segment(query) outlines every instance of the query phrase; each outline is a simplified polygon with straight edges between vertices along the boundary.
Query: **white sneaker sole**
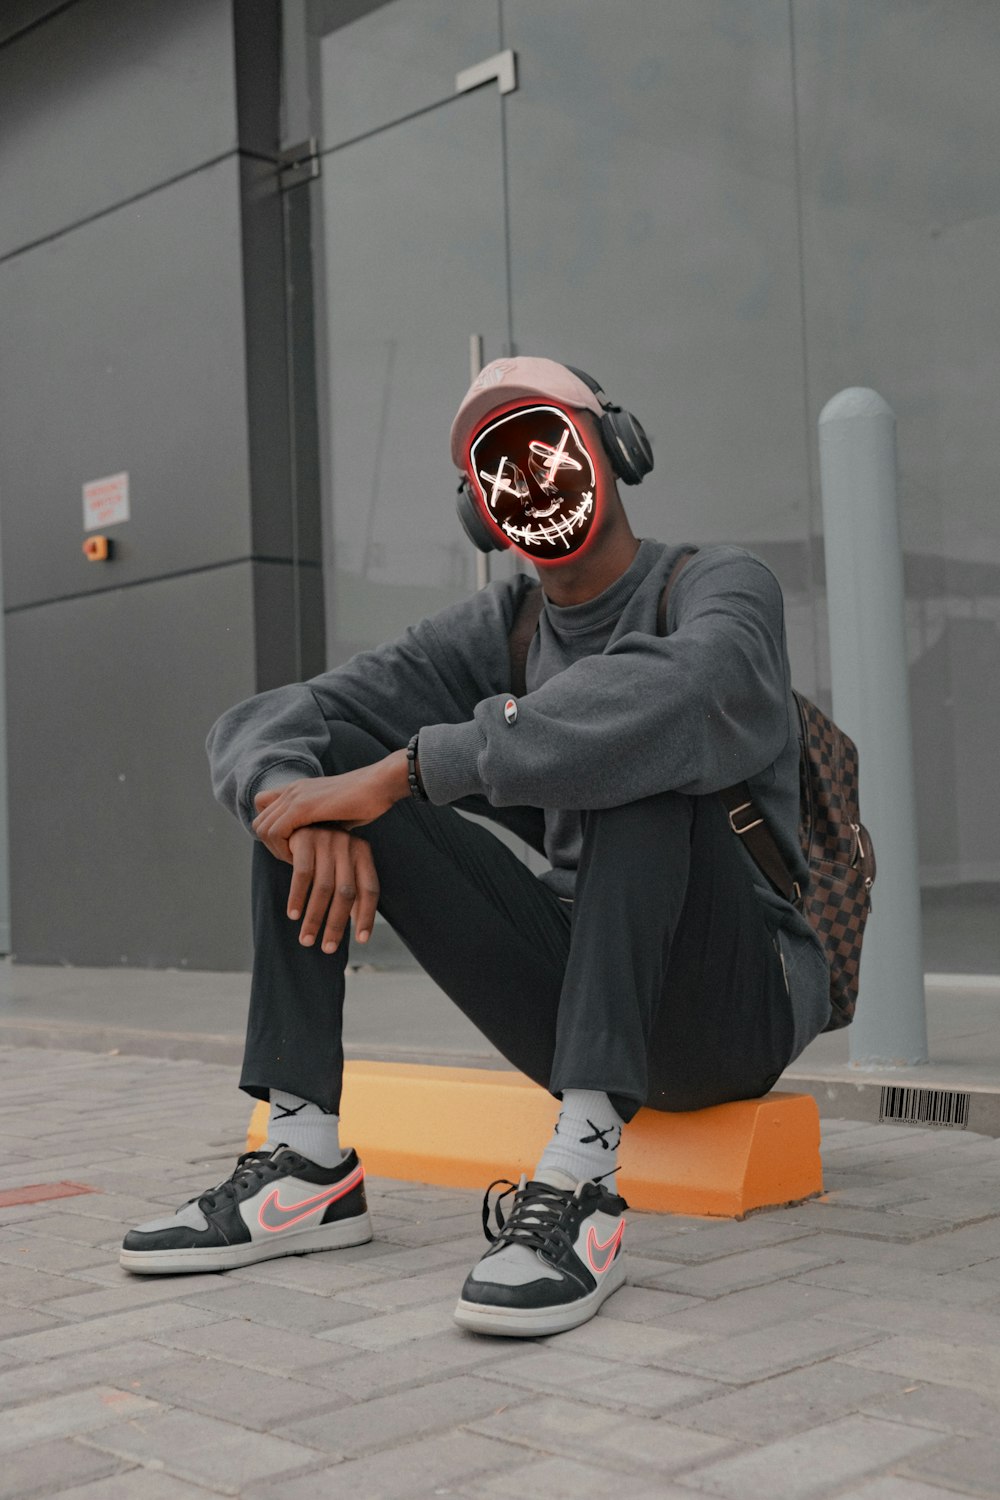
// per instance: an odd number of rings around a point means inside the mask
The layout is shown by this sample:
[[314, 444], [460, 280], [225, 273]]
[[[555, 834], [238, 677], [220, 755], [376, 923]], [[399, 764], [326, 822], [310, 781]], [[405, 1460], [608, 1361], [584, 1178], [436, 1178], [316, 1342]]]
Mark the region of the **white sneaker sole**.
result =
[[145, 1274], [192, 1273], [231, 1269], [278, 1257], [303, 1254], [363, 1244], [371, 1240], [374, 1234], [368, 1211], [360, 1215], [307, 1229], [280, 1231], [272, 1237], [231, 1246], [160, 1250], [120, 1250], [120, 1265], [131, 1272]]
[[620, 1254], [592, 1293], [572, 1303], [548, 1308], [512, 1308], [475, 1303], [459, 1298], [453, 1318], [462, 1327], [478, 1333], [520, 1337], [538, 1337], [562, 1332], [577, 1326], [593, 1317], [607, 1298], [620, 1288], [627, 1278], [623, 1258]]

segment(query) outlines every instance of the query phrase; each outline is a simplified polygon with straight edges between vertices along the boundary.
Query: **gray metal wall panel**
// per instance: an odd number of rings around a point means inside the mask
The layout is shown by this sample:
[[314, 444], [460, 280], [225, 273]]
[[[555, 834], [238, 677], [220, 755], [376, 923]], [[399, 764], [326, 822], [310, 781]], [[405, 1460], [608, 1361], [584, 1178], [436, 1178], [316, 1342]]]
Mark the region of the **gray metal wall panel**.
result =
[[248, 966], [251, 952], [248, 906], [250, 839], [211, 796], [204, 737], [220, 711], [254, 692], [252, 569], [247, 563], [7, 615], [9, 718], [18, 731], [10, 739], [14, 954], [20, 962], [236, 969]]
[[0, 256], [50, 235], [234, 149], [238, 143], [231, 0], [80, 0], [0, 49], [0, 175], [5, 209], [0, 224]]
[[[46, 226], [66, 231], [0, 260], [0, 481], [7, 587], [15, 957], [20, 961], [242, 969], [250, 964], [248, 838], [211, 797], [203, 738], [220, 711], [265, 686], [321, 670], [322, 590], [318, 560], [298, 567], [299, 556], [318, 553], [314, 453], [293, 493], [286, 360], [284, 233], [274, 165], [247, 153], [273, 154], [278, 140], [278, 0], [186, 0], [168, 7], [114, 0], [79, 0], [0, 50], [0, 87], [15, 80], [3, 103], [11, 152], [0, 160], [4, 201], [26, 211], [54, 210]], [[109, 529], [118, 549], [115, 561], [99, 566], [83, 560], [82, 483], [124, 470], [130, 474], [132, 519]]]
[[[81, 593], [246, 556], [250, 550], [249, 479], [240, 234], [239, 159], [234, 156], [0, 265], [0, 346], [4, 351], [0, 413], [0, 491], [3, 501], [6, 608]], [[132, 520], [110, 529], [119, 553], [109, 564], [89, 564], [83, 556], [82, 483], [123, 471], [130, 473]]]

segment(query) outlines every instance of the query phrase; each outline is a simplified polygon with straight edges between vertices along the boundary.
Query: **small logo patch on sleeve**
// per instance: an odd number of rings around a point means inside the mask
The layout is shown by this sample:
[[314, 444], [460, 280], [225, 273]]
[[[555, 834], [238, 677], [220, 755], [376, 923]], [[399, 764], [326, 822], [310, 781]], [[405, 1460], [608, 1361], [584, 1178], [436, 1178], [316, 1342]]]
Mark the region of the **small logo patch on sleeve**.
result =
[[518, 710], [517, 705], [514, 699], [510, 698], [505, 702], [503, 710], [505, 719], [508, 724], [512, 724], [516, 721], [518, 714]]

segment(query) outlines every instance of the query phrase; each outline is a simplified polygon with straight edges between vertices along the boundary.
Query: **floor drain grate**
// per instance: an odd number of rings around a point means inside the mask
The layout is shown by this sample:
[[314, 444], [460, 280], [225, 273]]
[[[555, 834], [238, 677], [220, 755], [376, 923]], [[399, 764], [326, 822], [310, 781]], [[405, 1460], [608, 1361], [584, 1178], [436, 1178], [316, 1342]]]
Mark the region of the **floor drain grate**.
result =
[[971, 1096], [968, 1092], [897, 1086], [882, 1086], [881, 1093], [879, 1121], [964, 1129], [968, 1126]]

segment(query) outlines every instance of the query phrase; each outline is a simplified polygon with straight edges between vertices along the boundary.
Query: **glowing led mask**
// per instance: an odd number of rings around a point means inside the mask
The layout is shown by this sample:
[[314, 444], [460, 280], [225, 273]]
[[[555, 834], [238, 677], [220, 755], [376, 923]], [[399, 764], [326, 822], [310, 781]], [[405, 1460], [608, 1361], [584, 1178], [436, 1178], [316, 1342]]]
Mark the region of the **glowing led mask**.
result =
[[489, 422], [476, 436], [470, 448], [470, 468], [488, 514], [512, 543], [532, 557], [544, 561], [560, 560], [578, 550], [589, 534], [595, 516], [596, 486], [594, 466], [582, 436], [569, 416], [556, 406], [540, 405], [516, 409]]

